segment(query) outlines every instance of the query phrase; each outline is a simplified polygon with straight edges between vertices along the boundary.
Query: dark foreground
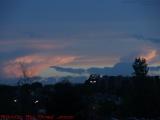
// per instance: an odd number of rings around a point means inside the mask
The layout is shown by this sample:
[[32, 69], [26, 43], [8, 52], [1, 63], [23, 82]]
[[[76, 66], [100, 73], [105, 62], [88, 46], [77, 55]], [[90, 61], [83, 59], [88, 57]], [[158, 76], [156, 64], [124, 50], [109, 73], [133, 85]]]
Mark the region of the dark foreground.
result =
[[[52, 85], [43, 85], [40, 83], [25, 84], [20, 86], [10, 86], [0, 85], [0, 110], [1, 118], [7, 116], [14, 115], [21, 116], [28, 115], [32, 116], [41, 115], [41, 117], [48, 116], [48, 120], [50, 115], [55, 118], [49, 118], [53, 120], [59, 119], [67, 119], [63, 117], [68, 115], [68, 119], [73, 119], [78, 120], [110, 120], [114, 118], [118, 119], [127, 120], [153, 119], [160, 120], [160, 81], [159, 77], [133, 77], [111, 76], [107, 76], [91, 75], [89, 79], [83, 84], [72, 84], [65, 80], [56, 84]], [[47, 119], [46, 117], [42, 119]]]

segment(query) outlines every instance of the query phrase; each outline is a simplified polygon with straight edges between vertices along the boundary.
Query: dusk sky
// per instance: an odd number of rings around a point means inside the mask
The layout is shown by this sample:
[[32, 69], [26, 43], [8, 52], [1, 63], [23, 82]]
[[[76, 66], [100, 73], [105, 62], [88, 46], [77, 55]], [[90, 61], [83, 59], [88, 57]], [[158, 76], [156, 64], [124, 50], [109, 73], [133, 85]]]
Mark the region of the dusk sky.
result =
[[114, 66], [116, 63], [123, 62], [133, 61], [135, 57], [145, 57], [149, 63], [149, 65], [160, 66], [160, 0], [0, 0], [0, 69], [1, 75], [9, 76], [14, 74], [19, 75], [18, 67], [15, 63], [20, 62], [26, 63], [28, 68], [31, 72], [30, 75], [38, 75], [50, 70], [48, 70], [50, 66], [55, 66], [80, 67], [86, 68], [94, 66], [97, 67], [101, 67]]

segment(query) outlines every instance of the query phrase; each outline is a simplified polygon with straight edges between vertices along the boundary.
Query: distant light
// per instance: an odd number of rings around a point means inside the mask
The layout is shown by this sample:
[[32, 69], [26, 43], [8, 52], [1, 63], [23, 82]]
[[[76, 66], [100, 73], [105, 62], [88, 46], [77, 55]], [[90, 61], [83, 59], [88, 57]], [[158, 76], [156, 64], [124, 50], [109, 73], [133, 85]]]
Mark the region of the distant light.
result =
[[37, 100], [34, 102], [35, 104], [39, 102], [39, 100]]
[[89, 82], [92, 83], [92, 81]]
[[91, 84], [95, 84], [96, 83], [95, 79], [94, 81], [90, 81]]
[[15, 104], [17, 101], [17, 99], [14, 99]]

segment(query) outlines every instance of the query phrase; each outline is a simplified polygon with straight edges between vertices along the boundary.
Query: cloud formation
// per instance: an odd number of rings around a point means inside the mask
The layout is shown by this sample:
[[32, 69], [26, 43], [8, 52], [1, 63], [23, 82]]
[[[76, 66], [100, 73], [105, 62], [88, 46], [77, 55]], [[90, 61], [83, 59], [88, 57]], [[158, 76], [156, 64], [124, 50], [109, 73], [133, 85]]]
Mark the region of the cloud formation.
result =
[[51, 68], [55, 69], [56, 71], [63, 72], [67, 72], [75, 74], [84, 74], [85, 73], [85, 69], [79, 68], [71, 68], [65, 67], [67, 68], [55, 66], [51, 66]]
[[[79, 74], [79, 76], [88, 76], [92, 74], [108, 75], [112, 75], [115, 76], [120, 75], [127, 76], [131, 76], [134, 71], [132, 67], [132, 62], [121, 62], [116, 64], [112, 67], [91, 67], [86, 69], [82, 68], [75, 68], [77, 69], [69, 67], [67, 69], [63, 67], [54, 67], [54, 68], [56, 71], [61, 73], [61, 72], [63, 73], [64, 72], [72, 74]], [[149, 75], [159, 75], [160, 71], [160, 66], [149, 66]], [[86, 72], [81, 72], [81, 71], [85, 71]], [[79, 73], [79, 69], [81, 70]], [[56, 69], [57, 68], [59, 69]]]
[[3, 69], [5, 74], [8, 76], [12, 77], [14, 76], [18, 77], [22, 76], [22, 71], [21, 67], [19, 63], [21, 63], [26, 67], [24, 68], [27, 72], [27, 76], [29, 76], [30, 77], [39, 75], [39, 74], [48, 68], [53, 65], [63, 65], [74, 61], [77, 57], [75, 56], [54, 56], [38, 55], [30, 55], [22, 57], [15, 58], [17, 59], [12, 60], [5, 64], [4, 69]]
[[155, 59], [156, 56], [157, 58], [157, 51], [155, 50], [149, 50], [148, 53], [140, 55], [140, 57], [143, 57], [144, 58], [149, 62]]
[[37, 39], [39, 40], [35, 39], [30, 39], [28, 40], [5, 40], [7, 41], [3, 40], [0, 40], [0, 44], [1, 46], [0, 50], [1, 50], [0, 52], [10, 51], [14, 50], [18, 50], [17, 51], [21, 49], [22, 50], [29, 50], [37, 52], [40, 51], [46, 51], [53, 50], [57, 49], [56, 50], [64, 48], [67, 46], [68, 46], [69, 43], [66, 43], [62, 42], [64, 43], [54, 40], [47, 40]]
[[[159, 0], [104, 0], [100, 1], [92, 0], [83, 1], [83, 0], [78, 1], [72, 0], [67, 1], [65, 0], [52, 0], [48, 1], [38, 0], [31, 0], [23, 1], [15, 0], [13, 3], [5, 1], [0, 1], [0, 27], [0, 68], [3, 68], [2, 63], [5, 63], [5, 69], [11, 65], [7, 64], [14, 64], [18, 61], [25, 61], [25, 64], [29, 64], [27, 69], [33, 69], [32, 73], [28, 73], [30, 76], [38, 74], [49, 66], [49, 65], [54, 66], [55, 62], [60, 65], [75, 67], [96, 67], [113, 66], [118, 63], [121, 62], [133, 61], [135, 57], [141, 56], [146, 58], [150, 64], [159, 64], [160, 58], [159, 48], [160, 34], [160, 18], [159, 14], [160, 8]], [[68, 58], [66, 64], [57, 59], [58, 55], [63, 59]], [[70, 57], [80, 56], [80, 57], [71, 59]], [[10, 72], [13, 67], [6, 69]], [[73, 69], [69, 69], [69, 70], [74, 72]], [[51, 59], [54, 62], [50, 62]]]
[[160, 43], [160, 37], [148, 37], [141, 35], [133, 35], [133, 37], [139, 40], [143, 40], [148, 41], [155, 43]]

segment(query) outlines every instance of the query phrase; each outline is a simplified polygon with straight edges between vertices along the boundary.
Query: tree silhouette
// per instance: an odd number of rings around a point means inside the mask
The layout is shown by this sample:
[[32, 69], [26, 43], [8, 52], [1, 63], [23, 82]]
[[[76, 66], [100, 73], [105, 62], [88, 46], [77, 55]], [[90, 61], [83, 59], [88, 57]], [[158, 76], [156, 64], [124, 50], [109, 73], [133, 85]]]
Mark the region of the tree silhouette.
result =
[[90, 78], [86, 81], [86, 84], [96, 84], [100, 79], [100, 75], [96, 74], [92, 74], [88, 77]]
[[17, 83], [17, 84], [21, 86], [22, 85], [26, 84], [30, 84], [35, 80], [33, 79], [38, 79], [35, 77], [34, 76], [33, 72], [29, 69], [29, 65], [31, 64], [21, 61], [20, 62], [16, 62], [17, 66], [18, 64], [19, 71], [21, 74], [20, 78]]
[[132, 66], [133, 66], [134, 71], [134, 75], [136, 75], [138, 77], [145, 77], [147, 74], [149, 70], [148, 65], [145, 58], [139, 58], [141, 57], [137, 58], [136, 58]]

